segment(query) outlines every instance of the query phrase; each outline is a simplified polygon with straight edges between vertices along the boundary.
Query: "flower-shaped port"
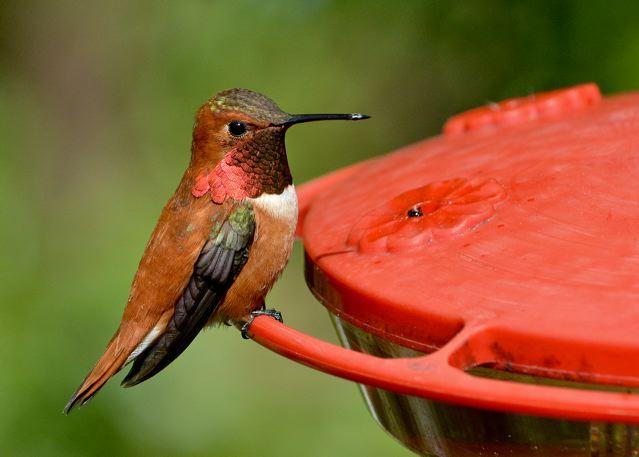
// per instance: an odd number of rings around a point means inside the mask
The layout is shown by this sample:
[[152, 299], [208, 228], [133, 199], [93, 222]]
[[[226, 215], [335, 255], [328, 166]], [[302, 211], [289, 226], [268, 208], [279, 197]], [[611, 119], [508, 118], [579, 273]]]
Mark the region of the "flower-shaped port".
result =
[[429, 184], [404, 192], [362, 218], [352, 229], [348, 237], [347, 243], [358, 248], [359, 252], [406, 252], [444, 240], [460, 236], [472, 230], [492, 217], [500, 203], [506, 199], [505, 189], [494, 179], [471, 179], [456, 178]]

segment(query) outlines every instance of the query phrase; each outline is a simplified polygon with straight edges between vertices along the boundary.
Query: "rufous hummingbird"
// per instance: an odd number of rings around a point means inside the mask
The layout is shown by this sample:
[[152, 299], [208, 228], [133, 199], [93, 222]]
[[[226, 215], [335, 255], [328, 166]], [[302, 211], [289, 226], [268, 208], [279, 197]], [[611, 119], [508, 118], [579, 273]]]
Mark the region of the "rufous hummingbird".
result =
[[190, 162], [177, 189], [164, 208], [148, 243], [132, 283], [130, 295], [119, 326], [102, 356], [66, 405], [65, 414], [92, 398], [107, 381], [125, 365], [132, 362], [132, 367], [122, 382], [125, 387], [133, 386], [154, 376], [180, 355], [205, 326], [220, 323], [233, 323], [246, 329], [255, 314], [266, 313], [278, 318], [279, 312], [264, 310], [265, 296], [280, 275], [291, 254], [298, 211], [297, 199], [285, 149], [285, 133], [290, 126], [298, 123], [331, 119], [356, 120], [369, 118], [361, 114], [312, 114], [292, 115], [283, 111], [267, 96], [245, 89], [231, 89], [218, 93], [197, 110], [193, 133]]

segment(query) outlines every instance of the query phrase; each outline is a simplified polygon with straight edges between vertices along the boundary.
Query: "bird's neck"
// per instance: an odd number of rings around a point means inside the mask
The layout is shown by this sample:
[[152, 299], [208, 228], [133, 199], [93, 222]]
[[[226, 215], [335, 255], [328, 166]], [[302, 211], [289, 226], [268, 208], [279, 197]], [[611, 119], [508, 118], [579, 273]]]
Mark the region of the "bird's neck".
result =
[[195, 180], [191, 190], [192, 196], [201, 197], [208, 193], [215, 203], [221, 204], [228, 198], [239, 200], [247, 198], [256, 198], [264, 194], [270, 194], [279, 195], [292, 183], [292, 179], [284, 145], [276, 147], [259, 148], [241, 147], [235, 148], [226, 153], [214, 166], [210, 163], [191, 164], [195, 169]]

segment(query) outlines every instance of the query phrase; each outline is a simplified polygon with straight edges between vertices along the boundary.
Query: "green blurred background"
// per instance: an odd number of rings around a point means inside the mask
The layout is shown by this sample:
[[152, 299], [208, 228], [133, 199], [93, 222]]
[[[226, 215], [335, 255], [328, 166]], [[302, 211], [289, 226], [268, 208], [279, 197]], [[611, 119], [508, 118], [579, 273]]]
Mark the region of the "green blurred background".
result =
[[[119, 374], [90, 405], [65, 418], [61, 412], [66, 401], [101, 352], [118, 323], [132, 277], [160, 209], [172, 193], [188, 161], [194, 110], [217, 90], [239, 86], [262, 91], [292, 112], [361, 111], [375, 116], [364, 123], [320, 123], [293, 128], [287, 139], [291, 167], [298, 184], [334, 169], [438, 133], [447, 116], [490, 101], [593, 80], [606, 92], [635, 90], [639, 81], [639, 2], [615, 1], [386, 1], [227, 1], [223, 2], [31, 1], [0, 1], [0, 273], [0, 454], [35, 456], [140, 455], [229, 456], [401, 456], [409, 454], [381, 430], [369, 416], [354, 385], [294, 364], [240, 337], [234, 329], [204, 332], [168, 370], [133, 390], [119, 389]], [[284, 312], [288, 324], [334, 342], [336, 338], [324, 310], [308, 293], [302, 278], [301, 250], [298, 245], [287, 271], [268, 301]]]

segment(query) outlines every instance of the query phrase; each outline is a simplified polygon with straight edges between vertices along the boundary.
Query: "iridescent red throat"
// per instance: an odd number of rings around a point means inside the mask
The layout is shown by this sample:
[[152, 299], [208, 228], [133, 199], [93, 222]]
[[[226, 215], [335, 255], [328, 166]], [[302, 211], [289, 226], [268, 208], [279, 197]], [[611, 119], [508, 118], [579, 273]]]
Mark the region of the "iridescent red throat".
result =
[[253, 139], [241, 144], [227, 153], [212, 169], [205, 169], [197, 177], [191, 191], [192, 195], [198, 198], [209, 192], [213, 202], [221, 204], [228, 198], [239, 200], [246, 198], [255, 198], [264, 193], [273, 194], [280, 194], [292, 181], [285, 150], [283, 139], [275, 138], [275, 135], [258, 135]]

